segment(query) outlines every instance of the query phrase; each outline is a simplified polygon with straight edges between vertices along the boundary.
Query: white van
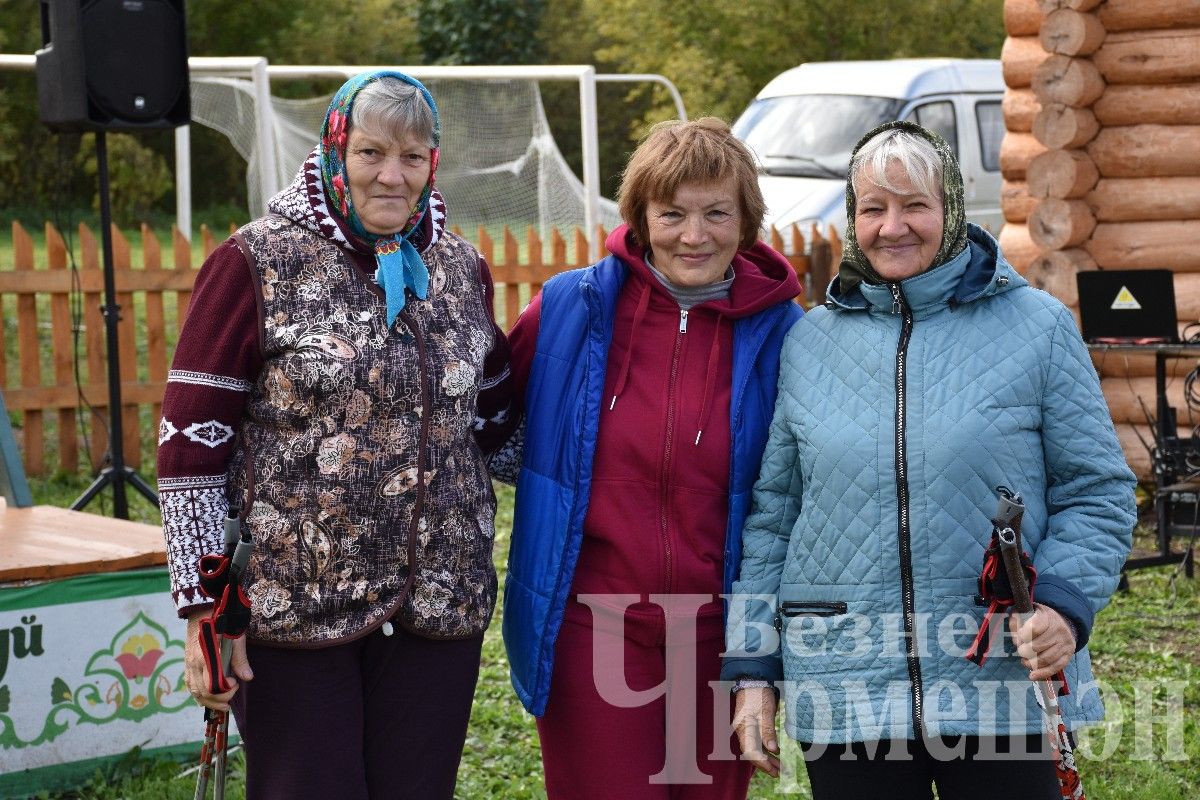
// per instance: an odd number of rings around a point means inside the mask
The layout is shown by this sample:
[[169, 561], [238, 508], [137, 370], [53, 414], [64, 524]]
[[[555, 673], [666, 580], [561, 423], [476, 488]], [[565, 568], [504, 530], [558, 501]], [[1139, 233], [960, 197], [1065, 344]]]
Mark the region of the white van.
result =
[[1000, 208], [1001, 177], [998, 153], [1005, 130], [1001, 105], [1004, 89], [1000, 60], [937, 59], [807, 63], [782, 73], [767, 84], [732, 127], [735, 134], [752, 148], [760, 162], [760, 183], [767, 206], [766, 224], [781, 229], [798, 222], [806, 236], [810, 223], [833, 224], [841, 234], [845, 227], [845, 178], [851, 150], [864, 133], [888, 120], [908, 119], [941, 134], [954, 149], [963, 171], [967, 217], [997, 234], [1003, 221]]

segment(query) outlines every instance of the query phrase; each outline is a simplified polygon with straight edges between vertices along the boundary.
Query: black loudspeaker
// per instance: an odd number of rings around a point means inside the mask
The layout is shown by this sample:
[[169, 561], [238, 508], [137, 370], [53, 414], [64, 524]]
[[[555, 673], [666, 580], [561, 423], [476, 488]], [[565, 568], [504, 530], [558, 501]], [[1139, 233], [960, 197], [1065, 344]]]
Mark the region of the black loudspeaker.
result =
[[132, 130], [173, 128], [190, 122], [190, 100], [184, 0], [40, 0], [43, 47], [35, 53], [40, 121], [57, 130]]

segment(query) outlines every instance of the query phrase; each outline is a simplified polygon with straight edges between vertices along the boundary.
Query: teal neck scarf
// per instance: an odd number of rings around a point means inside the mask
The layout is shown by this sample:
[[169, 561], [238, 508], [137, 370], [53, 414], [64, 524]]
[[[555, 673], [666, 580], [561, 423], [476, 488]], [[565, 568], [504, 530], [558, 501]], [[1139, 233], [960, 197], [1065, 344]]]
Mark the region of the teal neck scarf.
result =
[[[323, 124], [319, 149], [322, 179], [333, 209], [341, 215], [355, 234], [373, 244], [377, 266], [375, 277], [385, 294], [388, 325], [392, 325], [406, 303], [406, 289], [422, 300], [428, 296], [429, 271], [420, 254], [410, 240], [428, 211], [440, 152], [440, 123], [436, 104], [427, 89], [417, 80], [401, 72], [390, 70], [380, 70], [358, 74], [346, 82], [333, 97]], [[396, 78], [417, 88], [432, 111], [434, 123], [429, 178], [408, 220], [400, 231], [385, 235], [371, 234], [365, 230], [353, 206], [345, 164], [352, 105], [358, 92], [369, 83], [384, 77]]]

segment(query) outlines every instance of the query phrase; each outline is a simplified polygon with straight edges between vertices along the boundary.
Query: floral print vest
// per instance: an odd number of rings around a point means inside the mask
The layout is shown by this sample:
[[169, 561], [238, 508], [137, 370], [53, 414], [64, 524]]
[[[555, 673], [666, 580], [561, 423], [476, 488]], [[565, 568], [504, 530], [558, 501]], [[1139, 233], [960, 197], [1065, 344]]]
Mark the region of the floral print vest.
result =
[[463, 638], [485, 630], [495, 605], [497, 581], [492, 559], [495, 496], [473, 433], [477, 391], [485, 357], [494, 342], [475, 249], [448, 232], [423, 254], [431, 275], [427, 300], [409, 295], [406, 307], [389, 330], [382, 291], [360, 273], [341, 248], [279, 216], [269, 215], [242, 228], [235, 237], [256, 276], [261, 295], [263, 368], [251, 392], [230, 477], [231, 497], [245, 496], [249, 472], [254, 503], [246, 518], [256, 542], [244, 584], [253, 604], [251, 638], [274, 644], [315, 647], [358, 638], [388, 620], [430, 638]]

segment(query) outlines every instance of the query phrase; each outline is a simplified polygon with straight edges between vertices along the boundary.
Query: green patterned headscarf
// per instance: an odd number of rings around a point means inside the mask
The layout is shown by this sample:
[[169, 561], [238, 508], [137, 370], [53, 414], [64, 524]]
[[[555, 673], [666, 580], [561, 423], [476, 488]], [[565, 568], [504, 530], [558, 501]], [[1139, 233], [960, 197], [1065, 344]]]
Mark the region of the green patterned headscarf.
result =
[[965, 214], [963, 180], [957, 160], [946, 141], [937, 134], [914, 123], [905, 121], [893, 121], [879, 126], [868, 133], [857, 143], [852, 152], [850, 173], [847, 179], [846, 198], [847, 223], [839, 274], [840, 292], [845, 295], [860, 283], [879, 284], [886, 282], [874, 269], [859, 246], [855, 231], [856, 196], [853, 181], [855, 170], [855, 159], [862, 148], [872, 139], [885, 132], [895, 130], [919, 136], [930, 142], [941, 159], [942, 199], [944, 209], [942, 241], [929, 269], [946, 263], [962, 252], [967, 247], [967, 230]]

